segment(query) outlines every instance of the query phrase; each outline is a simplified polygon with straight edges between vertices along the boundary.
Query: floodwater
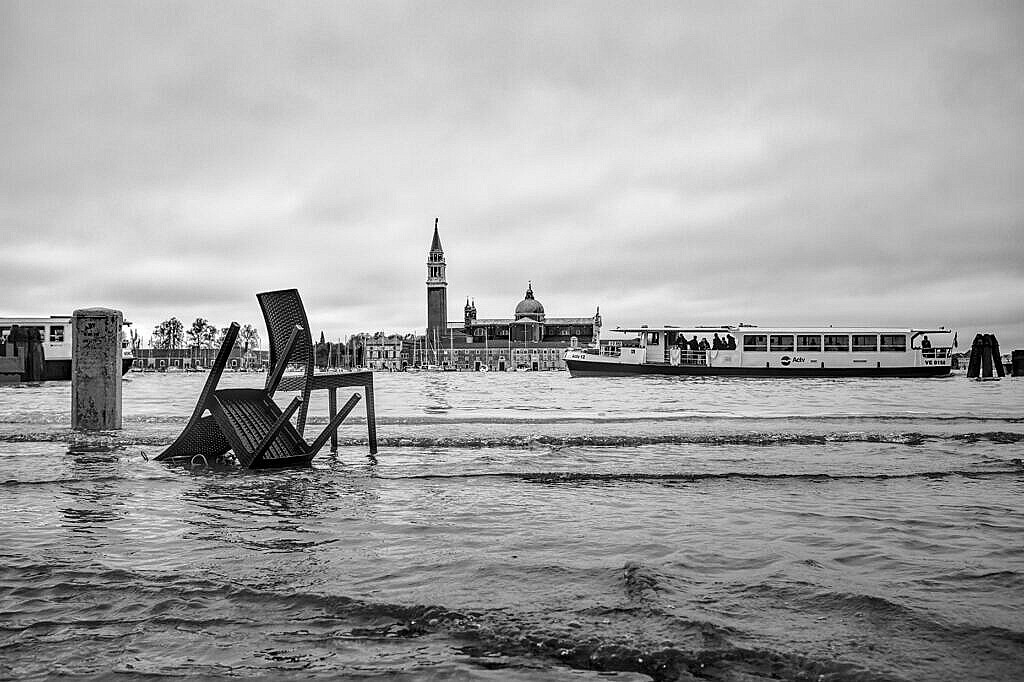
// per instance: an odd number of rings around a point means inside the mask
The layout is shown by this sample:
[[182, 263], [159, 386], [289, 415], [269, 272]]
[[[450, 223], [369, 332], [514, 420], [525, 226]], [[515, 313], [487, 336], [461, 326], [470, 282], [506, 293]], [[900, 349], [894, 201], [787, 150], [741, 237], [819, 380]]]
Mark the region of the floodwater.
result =
[[[368, 461], [361, 406], [342, 427], [339, 453], [323, 451], [310, 469], [264, 472], [170, 466], [150, 460], [184, 425], [206, 376], [199, 374], [129, 374], [124, 384], [124, 431], [90, 435], [71, 433], [69, 384], [0, 385], [0, 678], [25, 680], [64, 675], [90, 679], [160, 677], [311, 679], [630, 680], [1012, 680], [1024, 670], [1024, 379], [977, 383], [965, 379], [799, 380], [640, 378], [572, 379], [564, 372], [500, 374], [376, 374], [380, 451], [377, 465]], [[326, 396], [316, 395], [307, 439], [326, 422]], [[261, 374], [229, 374], [221, 386], [262, 386]]]

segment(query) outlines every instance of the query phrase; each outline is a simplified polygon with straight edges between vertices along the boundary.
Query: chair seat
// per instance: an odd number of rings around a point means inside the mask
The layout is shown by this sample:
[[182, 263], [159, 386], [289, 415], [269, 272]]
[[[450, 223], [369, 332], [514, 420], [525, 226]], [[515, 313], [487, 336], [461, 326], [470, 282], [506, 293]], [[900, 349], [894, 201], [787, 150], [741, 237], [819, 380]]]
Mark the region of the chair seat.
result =
[[364, 387], [372, 384], [373, 373], [369, 371], [358, 371], [356, 372], [348, 372], [324, 374], [313, 374], [308, 377], [304, 375], [285, 375], [278, 386], [278, 390], [285, 391], [303, 391], [307, 387], [311, 390], [324, 390], [342, 387]]
[[262, 467], [306, 463], [315, 455], [288, 422], [279, 430], [260, 462], [253, 462], [256, 449], [273, 428], [282, 411], [265, 391], [256, 389], [228, 389], [216, 392], [213, 412], [227, 435], [237, 459], [245, 467]]

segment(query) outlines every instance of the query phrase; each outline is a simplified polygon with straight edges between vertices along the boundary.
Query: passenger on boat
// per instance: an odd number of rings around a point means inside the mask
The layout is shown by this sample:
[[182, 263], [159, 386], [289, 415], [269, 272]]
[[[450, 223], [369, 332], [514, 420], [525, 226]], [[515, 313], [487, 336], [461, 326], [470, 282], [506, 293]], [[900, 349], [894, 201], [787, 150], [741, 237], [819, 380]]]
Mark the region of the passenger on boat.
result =
[[723, 341], [716, 332], [713, 337], [711, 349], [714, 350], [720, 350], [724, 349], [724, 345]]
[[726, 349], [729, 350], [734, 350], [738, 347], [736, 345], [736, 340], [731, 334], [727, 334]]
[[699, 343], [698, 347], [700, 351], [705, 351], [710, 349], [710, 345], [706, 338], [702, 338]]
[[688, 341], [688, 346], [690, 351], [699, 351], [700, 347], [699, 346], [699, 342], [695, 334], [689, 342]]
[[921, 348], [924, 349], [929, 349], [931, 348], [931, 344], [929, 339], [928, 339], [927, 335], [924, 335], [921, 342]]

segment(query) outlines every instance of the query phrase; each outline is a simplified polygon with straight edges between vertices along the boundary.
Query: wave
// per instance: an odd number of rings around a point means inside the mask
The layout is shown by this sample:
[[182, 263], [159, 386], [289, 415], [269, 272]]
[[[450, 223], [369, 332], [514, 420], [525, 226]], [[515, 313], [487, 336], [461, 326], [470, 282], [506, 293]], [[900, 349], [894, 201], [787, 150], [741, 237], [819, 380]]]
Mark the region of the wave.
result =
[[486, 472], [439, 474], [414, 474], [402, 476], [378, 476], [385, 480], [425, 480], [505, 477], [540, 483], [567, 484], [596, 482], [601, 483], [637, 482], [664, 483], [680, 482], [685, 483], [712, 480], [792, 480], [813, 482], [871, 480], [937, 479], [953, 477], [975, 478], [1005, 476], [1021, 476], [1024, 472], [1022, 468], [1006, 469], [964, 470], [943, 470], [886, 474], [769, 473], [737, 472], [674, 472], [658, 473], [636, 472], [573, 472], [567, 471], [545, 472]]
[[[1024, 441], [1024, 432], [993, 431], [950, 434], [931, 434], [915, 432], [874, 433], [870, 432], [793, 433], [787, 432], [693, 433], [672, 433], [648, 435], [617, 434], [557, 435], [542, 434], [489, 436], [483, 435], [421, 436], [378, 435], [378, 445], [383, 448], [437, 449], [442, 448], [457, 449], [560, 447], [636, 447], [657, 445], [758, 446], [799, 445], [822, 445], [842, 443], [876, 443], [915, 446], [931, 442], [970, 443], [986, 442], [1001, 445], [1013, 445]], [[147, 447], [166, 447], [177, 434], [138, 434], [119, 432], [82, 433], [65, 429], [60, 430], [0, 432], [0, 442], [21, 443], [65, 442], [74, 447], [110, 448]], [[341, 447], [367, 446], [366, 438], [339, 436], [338, 442]]]
[[[923, 423], [993, 423], [1024, 424], [1024, 417], [1011, 416], [854, 414], [829, 414], [743, 415], [714, 413], [575, 416], [471, 416], [446, 413], [442, 416], [419, 415], [401, 416], [378, 415], [375, 420], [378, 425], [425, 426], [438, 425], [452, 426], [463, 425], [539, 425], [681, 423], [724, 422], [758, 423], [797, 422], [817, 423], [836, 422]], [[0, 424], [37, 425], [70, 425], [70, 417], [64, 414], [54, 415], [15, 412], [0, 416]], [[122, 421], [127, 424], [184, 424], [190, 418], [186, 415], [124, 415]], [[329, 422], [328, 416], [310, 415], [306, 424], [325, 425]], [[349, 424], [365, 423], [364, 417], [353, 415], [345, 422]]]
[[[570, 485], [596, 483], [602, 484], [633, 483], [667, 484], [738, 480], [757, 481], [803, 481], [813, 483], [845, 481], [874, 481], [928, 479], [937, 480], [958, 477], [974, 479], [1024, 475], [1024, 468], [1017, 467], [1009, 469], [961, 469], [898, 473], [831, 474], [810, 472], [800, 473], [762, 473], [737, 471], [717, 472], [583, 472], [561, 471], [535, 472], [513, 471], [491, 471], [389, 475], [376, 475], [379, 480], [417, 481], [496, 478], [507, 478], [542, 484], [566, 484]], [[28, 480], [8, 479], [0, 481], [1, 487], [61, 485], [80, 483], [85, 480], [96, 482], [123, 480], [123, 476], [109, 475], [80, 478], [32, 479]], [[205, 468], [204, 471], [219, 472], [241, 470], [232, 463]], [[151, 480], [162, 480], [166, 476], [157, 475], [147, 478]]]
[[[735, 679], [742, 676], [794, 679], [862, 679], [869, 672], [849, 663], [738, 645], [735, 631], [699, 618], [617, 609], [603, 609], [600, 620], [582, 618], [564, 623], [555, 615], [505, 609], [454, 610], [441, 605], [392, 603], [279, 587], [242, 586], [211, 578], [143, 574], [127, 570], [28, 564], [0, 568], [0, 586], [14, 588], [18, 595], [0, 626], [10, 643], [4, 647], [8, 665], [19, 659], [36, 666], [37, 647], [43, 643], [81, 651], [84, 667], [93, 648], [102, 648], [101, 640], [126, 636], [142, 627], [161, 626], [166, 632], [201, 633], [214, 638], [264, 637], [268, 621], [288, 630], [290, 645], [296, 649], [323, 646], [324, 641], [343, 640], [356, 647], [361, 639], [374, 655], [383, 642], [409, 641], [417, 649], [422, 637], [446, 639], [447, 653], [454, 649], [483, 668], [509, 666], [514, 659], [542, 661], [579, 670], [640, 673], [657, 680], [675, 680], [695, 674], [712, 679]], [[628, 563], [622, 570], [625, 589], [641, 592], [654, 590], [652, 571], [640, 564]], [[644, 625], [653, 618], [669, 637], [644, 636]], [[201, 662], [179, 661], [171, 672], [178, 674], [194, 673]], [[279, 673], [310, 673], [284, 667]], [[231, 674], [229, 660], [220, 674]], [[87, 592], [89, 599], [76, 599]]]

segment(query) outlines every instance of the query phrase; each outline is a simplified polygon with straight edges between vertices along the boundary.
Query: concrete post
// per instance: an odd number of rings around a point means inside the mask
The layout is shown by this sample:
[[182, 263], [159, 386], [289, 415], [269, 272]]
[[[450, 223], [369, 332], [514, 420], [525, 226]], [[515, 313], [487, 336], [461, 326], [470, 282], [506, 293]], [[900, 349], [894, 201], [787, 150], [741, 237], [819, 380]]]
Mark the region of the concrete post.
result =
[[123, 319], [121, 311], [103, 308], [89, 308], [74, 311], [73, 320], [72, 367], [72, 427], [77, 430], [109, 430], [122, 428], [122, 365], [121, 334]]

